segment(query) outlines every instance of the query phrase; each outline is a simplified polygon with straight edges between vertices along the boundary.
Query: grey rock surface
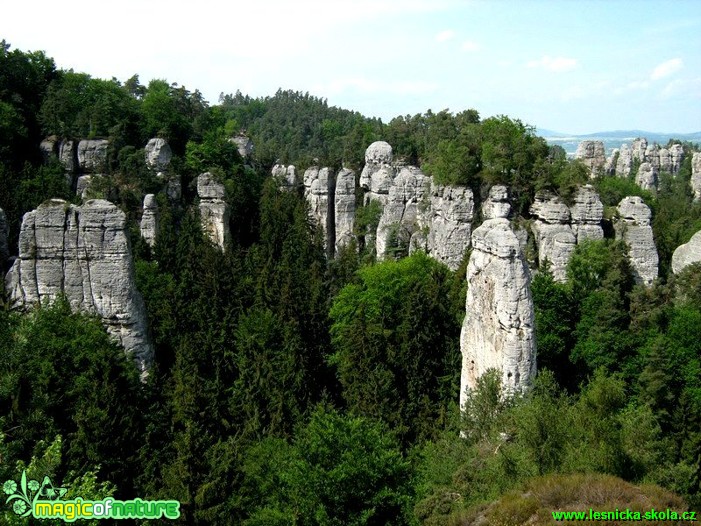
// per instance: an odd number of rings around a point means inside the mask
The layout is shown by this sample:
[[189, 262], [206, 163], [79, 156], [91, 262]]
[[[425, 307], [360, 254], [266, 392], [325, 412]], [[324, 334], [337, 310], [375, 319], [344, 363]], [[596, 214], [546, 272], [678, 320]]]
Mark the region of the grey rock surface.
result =
[[600, 174], [604, 170], [606, 163], [606, 158], [604, 145], [602, 141], [598, 141], [586, 140], [579, 143], [577, 150], [575, 154], [575, 159], [581, 160], [586, 167], [590, 170], [590, 176], [593, 178]]
[[678, 144], [674, 144], [669, 148], [670, 163], [669, 172], [674, 175], [675, 175], [680, 171], [682, 163], [684, 159], [684, 151], [682, 145]]
[[292, 190], [297, 186], [296, 175], [296, 170], [294, 165], [287, 165], [275, 164], [272, 169], [272, 175], [278, 182], [279, 188], [282, 190]]
[[623, 144], [619, 150], [618, 158], [616, 165], [616, 176], [621, 177], [627, 177], [631, 174], [633, 166], [633, 155], [631, 150], [627, 144]]
[[0, 209], [0, 271], [4, 271], [4, 265], [9, 257], [8, 239], [9, 233], [9, 228], [4, 210]]
[[337, 253], [343, 246], [347, 246], [354, 238], [355, 218], [355, 210], [356, 198], [355, 194], [356, 184], [356, 175], [354, 171], [346, 168], [342, 168], [336, 177], [336, 182], [334, 202], [335, 220], [335, 248]]
[[88, 172], [102, 171], [106, 167], [107, 161], [107, 152], [109, 144], [108, 140], [82, 140], [78, 143], [77, 154], [78, 165], [81, 171]]
[[78, 166], [77, 147], [76, 143], [71, 140], [64, 140], [59, 142], [59, 160], [61, 164], [67, 172], [72, 173], [76, 171]]
[[215, 180], [214, 176], [211, 173], [208, 172], [198, 175], [197, 184], [197, 192], [200, 199], [199, 203], [200, 217], [203, 230], [209, 239], [223, 251], [231, 236], [229, 223], [230, 213], [229, 205], [225, 202], [226, 192], [223, 184]]
[[327, 167], [320, 168], [316, 167], [310, 167], [305, 172], [303, 177], [305, 198], [309, 204], [311, 217], [320, 225], [324, 233], [325, 246], [328, 250], [332, 246], [335, 250], [335, 220], [334, 216], [335, 196], [335, 175], [333, 171]]
[[489, 219], [504, 218], [508, 217], [511, 209], [507, 187], [502, 185], [495, 185], [490, 188], [488, 197], [484, 202], [482, 206], [483, 219]]
[[570, 208], [572, 230], [578, 244], [587, 239], [595, 240], [603, 239], [604, 235], [602, 226], [603, 212], [603, 204], [600, 199], [594, 188], [588, 184], [579, 188], [575, 195], [573, 204]]
[[658, 276], [658, 267], [659, 259], [653, 236], [651, 224], [651, 211], [641, 198], [637, 196], [628, 196], [621, 201], [618, 206], [618, 214], [619, 218], [614, 225], [616, 232], [616, 238], [624, 240], [629, 245], [629, 257], [634, 278], [637, 284], [650, 285]]
[[692, 173], [690, 183], [694, 198], [694, 201], [701, 201], [701, 152], [695, 152], [692, 157], [691, 168], [692, 166]]
[[686, 267], [694, 263], [701, 262], [701, 231], [700, 231], [693, 235], [689, 242], [681, 245], [674, 251], [672, 259], [672, 270], [674, 274], [678, 274]]
[[245, 135], [238, 135], [229, 139], [231, 142], [235, 144], [240, 155], [244, 160], [250, 159], [253, 153], [254, 147], [253, 143], [249, 137]]
[[539, 265], [543, 265], [547, 259], [554, 279], [560, 282], [566, 281], [566, 272], [568, 263], [577, 243], [576, 237], [572, 230], [570, 209], [559, 197], [552, 193], [543, 191], [537, 193], [531, 207], [530, 212], [534, 217], [532, 228], [538, 250]]
[[534, 331], [534, 309], [530, 289], [530, 274], [521, 250], [521, 245], [506, 218], [488, 219], [472, 233], [472, 251], [467, 269], [468, 290], [466, 300], [466, 314], [461, 333], [462, 364], [460, 402], [462, 408], [465, 404], [467, 391], [475, 388], [479, 377], [492, 368], [500, 370], [503, 390], [508, 393], [522, 390], [529, 385], [536, 372], [536, 345]]
[[151, 170], [161, 171], [166, 169], [170, 164], [172, 157], [172, 151], [166, 140], [161, 138], [151, 138], [148, 142], [145, 148], [145, 158], [146, 164]]
[[140, 232], [142, 237], [150, 247], [154, 246], [158, 229], [158, 225], [159, 215], [157, 202], [154, 194], [148, 194], [144, 197], [143, 206], [143, 212], [140, 224]]
[[6, 278], [6, 284], [12, 303], [17, 307], [27, 307], [53, 300], [61, 293], [65, 295], [73, 309], [96, 314], [100, 316], [109, 333], [118, 340], [127, 352], [133, 356], [143, 377], [152, 361], [153, 347], [149, 336], [144, 302], [135, 285], [133, 261], [127, 235], [125, 214], [113, 204], [104, 200], [91, 200], [81, 206], [72, 205], [62, 200], [49, 200], [24, 216], [19, 238], [19, 254]]
[[654, 167], [652, 163], [646, 161], [641, 164], [636, 175], [636, 183], [643, 189], [656, 193], [658, 186], [658, 169]]

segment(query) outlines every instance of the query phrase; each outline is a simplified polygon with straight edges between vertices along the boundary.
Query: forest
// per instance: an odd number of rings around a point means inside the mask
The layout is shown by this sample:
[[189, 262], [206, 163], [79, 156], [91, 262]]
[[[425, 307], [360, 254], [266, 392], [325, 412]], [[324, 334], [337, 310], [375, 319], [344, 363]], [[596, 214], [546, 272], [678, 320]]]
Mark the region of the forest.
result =
[[[701, 228], [701, 206], [690, 193], [691, 155], [700, 145], [682, 143], [686, 157], [678, 174], [661, 173], [657, 194], [638, 188], [633, 178], [600, 177], [590, 182], [588, 169], [536, 135], [533, 127], [506, 115], [482, 118], [476, 110], [398, 116], [387, 123], [330, 105], [314, 95], [282, 89], [268, 98], [224, 93], [212, 104], [198, 91], [164, 80], [107, 80], [60, 68], [42, 52], [20, 51], [0, 42], [0, 207], [7, 215], [9, 252], [16, 255], [22, 215], [52, 197], [80, 204], [58, 161], [45, 162], [38, 147], [45, 137], [110, 139], [105, 178], [96, 190], [126, 212], [138, 288], [144, 298], [156, 356], [146, 382], [95, 316], [73, 311], [64, 299], [23, 312], [13, 309], [5, 291], [0, 296], [0, 481], [49, 476], [73, 498], [174, 499], [181, 503], [179, 525], [457, 525], [486, 524], [552, 524], [550, 510], [588, 508], [592, 499], [600, 509], [634, 507], [701, 511], [701, 263], [672, 274], [671, 254]], [[569, 201], [579, 184], [594, 184], [611, 219], [615, 205], [626, 195], [639, 195], [653, 211], [652, 226], [660, 260], [660, 277], [648, 288], [634, 283], [625, 243], [609, 238], [576, 246], [563, 284], [554, 280], [545, 263], [533, 275], [538, 374], [530, 390], [504, 397], [498, 374], [485, 374], [460, 412], [460, 331], [464, 316], [468, 252], [455, 272], [423, 253], [381, 261], [364, 240], [377, 226], [377, 212], [358, 195], [356, 241], [328, 260], [322, 232], [300, 192], [281, 192], [270, 173], [275, 162], [295, 164], [299, 172], [314, 164], [361, 171], [368, 144], [387, 140], [397, 156], [444, 184], [469, 186], [479, 204], [495, 183], [509, 186], [516, 220], [527, 222], [536, 191], [549, 190]], [[206, 238], [194, 207], [197, 175], [208, 170], [226, 184], [232, 239], [223, 252]], [[160, 192], [161, 183], [144, 161], [144, 147], [151, 137], [166, 138], [174, 154], [169, 170], [182, 178], [182, 199], [175, 203]], [[146, 193], [157, 193], [161, 221], [153, 248], [140, 238], [138, 222]], [[254, 142], [254, 157], [245, 160], [228, 138], [243, 132]], [[0, 524], [32, 525], [2, 501]]]

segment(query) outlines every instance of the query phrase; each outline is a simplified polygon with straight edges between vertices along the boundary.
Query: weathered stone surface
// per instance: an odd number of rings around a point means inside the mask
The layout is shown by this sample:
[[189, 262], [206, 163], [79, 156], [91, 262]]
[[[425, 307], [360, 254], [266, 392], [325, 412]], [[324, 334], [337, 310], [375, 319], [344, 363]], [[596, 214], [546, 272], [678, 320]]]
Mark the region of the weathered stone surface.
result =
[[170, 201], [177, 201], [181, 199], [182, 191], [182, 186], [179, 175], [175, 175], [168, 178], [165, 189], [166, 195]]
[[649, 162], [643, 162], [640, 166], [636, 175], [636, 182], [642, 189], [651, 191], [656, 194], [658, 185], [658, 170]]
[[[404, 166], [388, 188], [386, 201], [379, 222], [375, 241], [377, 258], [381, 259], [390, 256], [408, 255], [411, 237], [419, 229], [419, 205], [430, 190], [430, 179], [417, 168], [412, 166]], [[386, 169], [382, 168], [373, 175], [373, 181], [377, 175]]]
[[[372, 187], [373, 185], [372, 178], [373, 174], [383, 167], [389, 167], [392, 162], [392, 147], [387, 143], [383, 141], [376, 141], [367, 148], [365, 154], [365, 165], [361, 173], [359, 185], [363, 188], [373, 193]], [[391, 181], [394, 177], [394, 170], [390, 169], [389, 177]], [[374, 182], [376, 187], [379, 182]]]
[[72, 173], [76, 171], [78, 165], [77, 150], [76, 143], [71, 140], [62, 140], [59, 145], [59, 160], [61, 164], [67, 172]]
[[143, 206], [143, 212], [140, 224], [140, 232], [142, 237], [149, 246], [153, 247], [155, 243], [156, 237], [158, 230], [158, 223], [159, 215], [157, 202], [154, 194], [147, 194], [144, 199]]
[[168, 143], [163, 138], [151, 138], [148, 142], [145, 148], [145, 160], [148, 167], [153, 170], [161, 171], [166, 169], [170, 164], [172, 157], [172, 151]]
[[332, 170], [327, 167], [320, 168], [316, 167], [311, 167], [305, 171], [304, 177], [305, 197], [310, 206], [310, 213], [312, 218], [322, 227], [324, 234], [325, 246], [329, 249], [330, 247], [335, 248], [335, 219], [334, 215], [335, 195], [335, 175]]
[[671, 172], [671, 160], [670, 151], [665, 148], [659, 148], [657, 152], [656, 158], [652, 156], [652, 161], [653, 165], [661, 171], [667, 172]]
[[604, 238], [603, 229], [601, 225], [603, 217], [603, 205], [598, 195], [593, 187], [588, 184], [579, 188], [574, 198], [574, 203], [570, 208], [572, 230], [578, 244], [587, 239], [595, 240]]
[[133, 262], [127, 234], [125, 214], [112, 203], [102, 200], [91, 200], [81, 206], [72, 205], [62, 200], [49, 200], [24, 216], [19, 238], [19, 255], [5, 279], [12, 303], [18, 307], [28, 307], [41, 302], [52, 301], [61, 293], [65, 294], [72, 308], [99, 315], [108, 330], [134, 358], [143, 376], [152, 360], [153, 349], [148, 332], [145, 306], [142, 297], [135, 287]]
[[651, 226], [651, 211], [641, 198], [637, 196], [628, 196], [621, 201], [618, 206], [619, 220], [615, 222], [616, 238], [625, 240], [629, 247], [629, 256], [632, 270], [636, 282], [649, 286], [658, 276], [658, 266], [659, 260]]
[[78, 144], [77, 155], [79, 168], [85, 172], [91, 172], [103, 170], [107, 162], [107, 151], [109, 143], [107, 140], [81, 140]]
[[518, 391], [529, 385], [536, 371], [536, 347], [534, 333], [534, 309], [530, 289], [530, 275], [518, 240], [506, 218], [486, 220], [472, 235], [473, 248], [467, 270], [468, 290], [466, 300], [466, 314], [461, 333], [462, 368], [460, 402], [463, 408], [465, 404], [467, 390], [476, 388], [477, 379], [489, 369], [494, 368], [501, 372], [502, 386], [506, 392]]
[[[435, 259], [443, 263], [452, 270], [457, 270], [464, 257], [466, 250], [470, 247], [473, 215], [474, 217], [474, 199], [472, 191], [468, 187], [436, 185], [432, 182], [430, 194], [430, 206], [428, 210], [423, 211], [427, 219], [421, 226], [425, 225], [428, 230], [425, 245], [426, 252]], [[423, 204], [419, 203], [419, 213]]]
[[617, 148], [612, 151], [611, 157], [607, 157], [605, 166], [604, 171], [605, 175], [611, 176], [616, 174], [616, 168], [617, 162], [619, 155], [619, 149]]
[[632, 171], [633, 163], [633, 156], [631, 151], [627, 144], [623, 144], [619, 150], [618, 158], [616, 165], [616, 176], [621, 177], [628, 177]]
[[278, 182], [279, 188], [282, 190], [290, 190], [296, 187], [297, 183], [296, 178], [295, 165], [290, 165], [288, 166], [279, 164], [275, 164], [272, 169], [272, 175]]
[[355, 215], [355, 200], [356, 176], [355, 172], [343, 167], [336, 177], [336, 182], [334, 202], [335, 214], [335, 245], [337, 253], [344, 246], [348, 245], [354, 237]]
[[631, 148], [631, 154], [633, 159], [643, 163], [646, 159], [646, 152], [648, 148], [648, 142], [646, 138], [638, 138], [633, 141]]
[[76, 195], [81, 197], [82, 200], [84, 200], [88, 197], [93, 177], [92, 175], [85, 175], [78, 177], [76, 184]]
[[577, 240], [570, 224], [570, 210], [564, 202], [557, 196], [549, 192], [538, 192], [529, 212], [535, 217], [532, 228], [538, 250], [538, 259], [541, 266], [547, 259], [554, 279], [560, 282], [566, 281], [566, 271], [569, 260], [575, 248]]
[[216, 181], [211, 173], [207, 172], [198, 176], [197, 183], [197, 192], [200, 199], [199, 205], [201, 222], [203, 230], [212, 242], [218, 246], [223, 250], [231, 238], [229, 222], [230, 216], [230, 210], [228, 205], [225, 200], [226, 192], [224, 185]]
[[253, 153], [254, 147], [253, 143], [249, 137], [245, 135], [238, 135], [228, 140], [235, 144], [241, 157], [245, 160], [249, 159]]
[[484, 202], [482, 206], [482, 212], [484, 219], [507, 218], [510, 212], [511, 207], [508, 195], [508, 190], [506, 186], [500, 185], [496, 185], [490, 188], [488, 197]]
[[694, 197], [694, 201], [701, 201], [701, 152], [694, 152], [692, 159], [692, 173], [690, 183], [691, 187]]
[[605, 149], [602, 141], [596, 141], [586, 140], [579, 143], [577, 150], [575, 154], [575, 159], [581, 160], [589, 169], [592, 178], [597, 176], [604, 170], [606, 163]]
[[674, 251], [672, 259], [672, 269], [673, 273], [678, 274], [686, 267], [694, 263], [701, 262], [701, 231], [694, 234], [689, 242], [681, 245]]
[[4, 271], [4, 267], [5, 263], [9, 257], [9, 252], [7, 239], [9, 235], [9, 229], [5, 213], [1, 208], [0, 210], [0, 271]]
[[670, 147], [669, 151], [670, 159], [670, 163], [669, 172], [672, 174], [676, 174], [680, 171], [682, 163], [684, 159], [684, 151], [682, 145], [678, 144], [675, 144]]
[[59, 146], [60, 142], [56, 136], [52, 134], [52, 136], [45, 138], [40, 144], [40, 150], [42, 154], [43, 161], [45, 164], [58, 157]]

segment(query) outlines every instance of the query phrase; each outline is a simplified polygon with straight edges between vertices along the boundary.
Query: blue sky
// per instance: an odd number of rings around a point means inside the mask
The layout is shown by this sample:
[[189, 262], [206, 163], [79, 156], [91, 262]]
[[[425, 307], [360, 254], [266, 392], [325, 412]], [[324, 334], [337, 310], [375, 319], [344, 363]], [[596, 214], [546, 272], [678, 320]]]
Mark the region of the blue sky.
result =
[[143, 83], [158, 77], [201, 91], [214, 104], [220, 92], [233, 93], [238, 89], [253, 96], [271, 95], [279, 88], [308, 91], [336, 105], [388, 120], [397, 115], [427, 111], [475, 109], [484, 117], [503, 113], [537, 127], [572, 133], [633, 128], [657, 132], [692, 132], [701, 130], [701, 2], [696, 0], [652, 1], [439, 0], [296, 0], [262, 0], [246, 2], [123, 0], [117, 4], [82, 0], [61, 3], [43, 1], [6, 3], [0, 20], [0, 36], [21, 50], [43, 50], [56, 59], [58, 66], [123, 81], [138, 72]]

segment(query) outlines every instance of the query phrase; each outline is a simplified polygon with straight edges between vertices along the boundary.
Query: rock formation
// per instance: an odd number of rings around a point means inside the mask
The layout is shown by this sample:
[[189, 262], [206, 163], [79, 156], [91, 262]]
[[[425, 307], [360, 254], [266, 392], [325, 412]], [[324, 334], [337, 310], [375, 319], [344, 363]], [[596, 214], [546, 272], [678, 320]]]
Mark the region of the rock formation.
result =
[[627, 196], [618, 205], [619, 220], [615, 224], [616, 238], [625, 240], [629, 247], [629, 255], [631, 266], [636, 283], [650, 285], [658, 275], [658, 267], [659, 259], [654, 241], [651, 223], [651, 211], [639, 196]]
[[163, 138], [151, 138], [148, 142], [145, 148], [145, 157], [146, 165], [151, 169], [157, 171], [164, 171], [169, 165], [172, 158], [172, 151], [168, 143]]
[[272, 175], [278, 182], [280, 190], [290, 190], [295, 188], [297, 184], [295, 170], [295, 166], [291, 165], [287, 166], [279, 164], [275, 164], [272, 169]]
[[395, 169], [391, 166], [392, 160], [392, 147], [387, 143], [383, 141], [376, 141], [366, 148], [365, 159], [365, 165], [361, 173], [360, 180], [360, 186], [367, 191], [365, 198], [366, 203], [372, 200], [376, 200], [380, 202], [384, 205], [387, 199], [387, 195], [395, 175]]
[[348, 245], [352, 240], [354, 236], [355, 220], [355, 200], [356, 176], [354, 171], [344, 168], [336, 175], [336, 182], [334, 202], [335, 232], [335, 246], [336, 254], [344, 246]]
[[[418, 168], [411, 166], [407, 166], [402, 168], [387, 190], [386, 199], [381, 217], [378, 226], [375, 240], [377, 258], [382, 259], [391, 255], [408, 255], [411, 237], [419, 229], [419, 205], [427, 195], [430, 190], [430, 179]], [[372, 179], [376, 181], [376, 176], [387, 171], [388, 167], [382, 167], [372, 175]]]
[[673, 253], [672, 262], [672, 269], [673, 273], [678, 274], [687, 266], [694, 263], [701, 262], [701, 231], [698, 231], [691, 239], [688, 243], [680, 245]]
[[211, 241], [223, 250], [230, 239], [230, 228], [229, 224], [230, 210], [228, 205], [225, 200], [226, 194], [225, 188], [223, 184], [216, 181], [211, 173], [208, 172], [198, 175], [197, 184], [197, 193], [200, 200], [199, 205], [202, 228], [205, 233]]
[[0, 210], [0, 272], [4, 272], [4, 267], [5, 263], [9, 257], [9, 252], [7, 239], [9, 234], [9, 229], [5, 213], [1, 208]]
[[490, 188], [488, 197], [484, 202], [482, 206], [483, 219], [508, 218], [511, 208], [507, 187], [502, 185], [496, 185]]
[[142, 297], [135, 287], [133, 263], [126, 228], [126, 215], [112, 203], [102, 200], [91, 200], [81, 206], [72, 205], [62, 200], [49, 200], [24, 216], [19, 237], [19, 255], [5, 279], [12, 303], [18, 307], [29, 307], [40, 302], [51, 301], [63, 292], [73, 309], [94, 313], [100, 316], [109, 333], [117, 339], [128, 353], [132, 354], [143, 376], [152, 360], [153, 350], [148, 332], [145, 306]]
[[631, 151], [632, 159], [636, 160], [640, 163], [646, 161], [646, 153], [648, 149], [648, 142], [646, 138], [636, 138], [633, 142], [631, 147]]
[[572, 229], [570, 208], [557, 196], [549, 192], [538, 192], [529, 212], [535, 217], [532, 227], [538, 252], [538, 259], [541, 266], [547, 260], [554, 279], [560, 282], [566, 281], [566, 270], [577, 241]]
[[78, 166], [82, 172], [94, 172], [104, 170], [107, 163], [107, 151], [109, 143], [107, 140], [81, 140], [78, 144], [77, 152]]
[[694, 201], [701, 201], [701, 152], [695, 152], [693, 155], [691, 164], [692, 168], [692, 173], [690, 183], [691, 187], [694, 197]]
[[92, 183], [93, 177], [98, 177], [91, 175], [84, 175], [77, 178], [76, 187], [76, 195], [81, 197], [82, 200], [86, 200], [88, 198], [90, 191], [90, 187]]
[[536, 349], [534, 333], [534, 309], [530, 289], [530, 274], [523, 256], [520, 243], [506, 218], [487, 219], [472, 235], [472, 251], [467, 270], [468, 287], [466, 301], [466, 314], [461, 333], [462, 366], [460, 404], [464, 408], [467, 390], [476, 388], [477, 379], [489, 369], [495, 368], [501, 373], [502, 385], [506, 393], [521, 390], [529, 384], [536, 371]]
[[677, 174], [681, 168], [682, 163], [684, 159], [684, 153], [682, 145], [678, 144], [675, 144], [670, 147], [669, 151], [670, 161], [670, 165], [668, 171], [672, 174]]
[[422, 248], [433, 258], [443, 263], [452, 270], [457, 270], [464, 257], [466, 251], [469, 247], [474, 213], [474, 200], [472, 191], [465, 187], [436, 185], [432, 181], [430, 192], [430, 207], [426, 210], [422, 210], [423, 203], [419, 203], [420, 223], [421, 229], [413, 234], [411, 243], [414, 248]]
[[658, 169], [654, 167], [652, 163], [648, 162], [643, 162], [640, 166], [636, 175], [636, 183], [643, 189], [656, 193], [658, 185]]
[[310, 206], [310, 212], [311, 216], [322, 228], [324, 233], [325, 247], [330, 251], [329, 255], [333, 257], [335, 246], [335, 219], [334, 215], [336, 178], [334, 172], [329, 168], [311, 167], [305, 171], [303, 180], [304, 182], [304, 194], [306, 199]]
[[573, 233], [578, 243], [588, 239], [592, 240], [603, 239], [604, 235], [602, 226], [603, 212], [603, 205], [598, 195], [593, 187], [588, 184], [579, 188], [574, 198], [574, 203], [570, 208], [571, 221]]
[[604, 170], [605, 175], [611, 176], [616, 175], [616, 171], [617, 163], [619, 156], [619, 149], [617, 148], [612, 150], [611, 156], [607, 158], [605, 163]]
[[633, 166], [633, 157], [631, 149], [629, 148], [627, 144], [623, 144], [619, 150], [615, 173], [617, 177], [627, 177], [631, 174]]
[[243, 134], [240, 134], [236, 136], [229, 139], [229, 141], [236, 145], [238, 151], [243, 160], [247, 160], [252, 156], [254, 147], [253, 143], [249, 137]]
[[602, 141], [594, 141], [586, 140], [579, 143], [577, 150], [575, 154], [575, 159], [581, 160], [586, 167], [590, 169], [590, 176], [593, 178], [600, 174], [604, 170], [606, 163], [605, 149]]
[[158, 210], [158, 206], [154, 194], [147, 194], [144, 199], [143, 204], [143, 212], [140, 224], [140, 232], [142, 237], [150, 247], [154, 246], [158, 229], [158, 221], [159, 217]]

